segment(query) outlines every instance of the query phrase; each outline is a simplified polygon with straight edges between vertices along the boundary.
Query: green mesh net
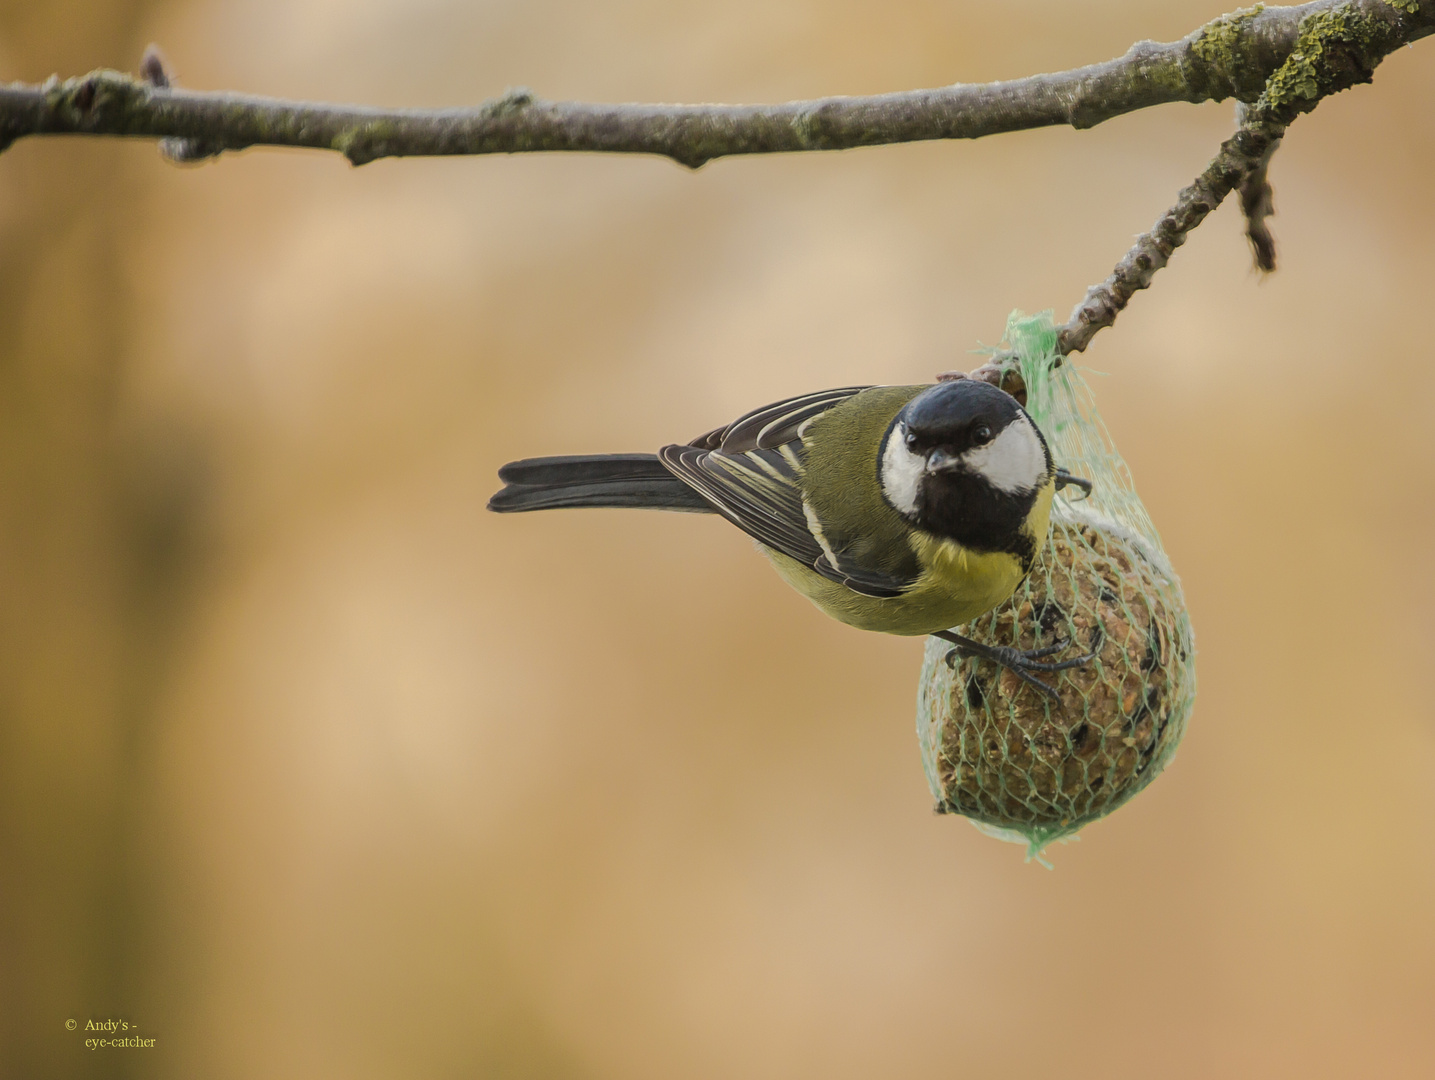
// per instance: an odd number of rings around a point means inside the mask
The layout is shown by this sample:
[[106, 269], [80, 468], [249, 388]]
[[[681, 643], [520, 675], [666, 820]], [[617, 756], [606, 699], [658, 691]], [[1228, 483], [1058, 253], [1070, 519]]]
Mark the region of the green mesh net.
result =
[[1049, 539], [1027, 579], [1005, 603], [959, 630], [980, 643], [1034, 650], [1067, 637], [1075, 651], [1097, 653], [1083, 668], [1042, 675], [1060, 694], [1056, 701], [989, 661], [967, 657], [948, 665], [949, 643], [928, 637], [918, 696], [917, 727], [924, 766], [939, 811], [964, 815], [985, 833], [1027, 845], [1027, 857], [1040, 859], [1043, 848], [1118, 808], [1148, 784], [1172, 757], [1194, 703], [1194, 643], [1179, 584], [1146, 511], [1095, 407], [1092, 393], [1072, 363], [1060, 363], [1050, 311], [1029, 318], [1015, 311], [1007, 322], [1005, 351], [1025, 382], [1028, 412], [1044, 432], [1056, 463], [1094, 483], [1090, 496], [1070, 485], [1056, 495]]

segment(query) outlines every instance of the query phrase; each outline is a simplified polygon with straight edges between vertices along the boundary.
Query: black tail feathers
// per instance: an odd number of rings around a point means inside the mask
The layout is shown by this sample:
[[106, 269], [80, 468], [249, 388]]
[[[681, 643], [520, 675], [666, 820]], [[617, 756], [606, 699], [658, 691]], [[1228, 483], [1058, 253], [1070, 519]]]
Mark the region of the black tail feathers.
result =
[[487, 509], [497, 512], [515, 512], [572, 507], [648, 508], [695, 512], [714, 512], [712, 504], [669, 472], [654, 454], [622, 454], [531, 458], [505, 464], [497, 475], [507, 485], [490, 498]]

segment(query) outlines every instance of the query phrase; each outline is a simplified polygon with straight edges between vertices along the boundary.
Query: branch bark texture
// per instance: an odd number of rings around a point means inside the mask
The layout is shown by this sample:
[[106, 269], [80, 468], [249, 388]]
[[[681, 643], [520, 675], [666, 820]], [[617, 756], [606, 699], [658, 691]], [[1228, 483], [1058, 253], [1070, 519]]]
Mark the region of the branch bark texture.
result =
[[[1238, 100], [1252, 104], [1270, 94], [1272, 77], [1285, 73], [1270, 103], [1274, 117], [1326, 92], [1320, 72], [1343, 71], [1344, 85], [1364, 80], [1386, 54], [1435, 30], [1435, 0], [1319, 0], [1296, 7], [1257, 7], [1218, 18], [1174, 43], [1139, 42], [1120, 58], [1066, 72], [979, 85], [966, 84], [864, 97], [836, 97], [771, 105], [614, 105], [546, 101], [523, 89], [469, 109], [395, 110], [294, 102], [254, 96], [190, 91], [108, 70], [44, 84], [0, 86], [0, 150], [24, 135], [107, 135], [182, 140], [192, 158], [259, 145], [318, 148], [340, 152], [356, 165], [391, 156], [578, 151], [661, 154], [692, 168], [726, 155], [839, 149], [922, 140], [968, 138], [1053, 125], [1086, 128], [1131, 111], [1175, 101]], [[1341, 32], [1320, 37], [1313, 53], [1309, 28], [1313, 20]]]

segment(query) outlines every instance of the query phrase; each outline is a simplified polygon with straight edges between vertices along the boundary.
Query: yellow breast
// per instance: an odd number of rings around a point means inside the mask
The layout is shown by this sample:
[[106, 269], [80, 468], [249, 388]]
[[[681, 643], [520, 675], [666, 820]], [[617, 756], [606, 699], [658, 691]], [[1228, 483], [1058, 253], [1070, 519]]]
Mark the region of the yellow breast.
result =
[[[978, 553], [953, 542], [914, 530], [909, 538], [923, 570], [914, 586], [895, 598], [867, 597], [818, 574], [815, 570], [775, 550], [763, 548], [777, 571], [788, 583], [831, 617], [861, 629], [903, 635], [923, 635], [965, 624], [1006, 600], [1025, 576], [1027, 570], [1016, 556], [1006, 553]], [[1049, 484], [1038, 496], [1026, 525], [1037, 545], [1046, 542], [1054, 485]]]
[[965, 623], [997, 605], [1013, 591], [1024, 574], [1018, 559], [1008, 554], [976, 554], [957, 548], [939, 553], [939, 563], [922, 574], [913, 588], [894, 598], [867, 597], [823, 576], [798, 561], [771, 549], [764, 549], [776, 570], [788, 583], [831, 617], [860, 629], [903, 635], [923, 635]]

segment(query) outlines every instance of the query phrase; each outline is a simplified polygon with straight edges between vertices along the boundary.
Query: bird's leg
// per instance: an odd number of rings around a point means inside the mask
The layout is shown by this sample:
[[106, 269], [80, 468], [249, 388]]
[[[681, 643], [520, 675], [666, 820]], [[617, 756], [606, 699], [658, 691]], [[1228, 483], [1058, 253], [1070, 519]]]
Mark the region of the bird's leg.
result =
[[1084, 493], [1083, 498], [1091, 495], [1093, 488], [1093, 484], [1091, 480], [1073, 475], [1065, 468], [1057, 467], [1055, 471], [1055, 484], [1056, 490], [1060, 490], [1067, 486], [1075, 486], [1081, 488]]
[[1095, 652], [1064, 661], [1046, 662], [1042, 658], [1053, 655], [1069, 647], [1072, 642], [1064, 638], [1045, 648], [1024, 651], [1006, 646], [987, 646], [950, 631], [939, 631], [932, 635], [956, 646], [944, 657], [949, 666], [955, 666], [956, 659], [961, 656], [974, 656], [989, 660], [1012, 671], [1018, 678], [1042, 692], [1054, 698], [1058, 697], [1057, 690], [1034, 675], [1032, 671], [1055, 672], [1080, 667], [1095, 658]]

